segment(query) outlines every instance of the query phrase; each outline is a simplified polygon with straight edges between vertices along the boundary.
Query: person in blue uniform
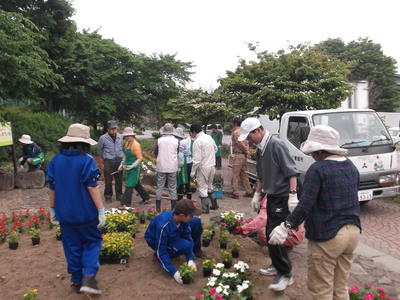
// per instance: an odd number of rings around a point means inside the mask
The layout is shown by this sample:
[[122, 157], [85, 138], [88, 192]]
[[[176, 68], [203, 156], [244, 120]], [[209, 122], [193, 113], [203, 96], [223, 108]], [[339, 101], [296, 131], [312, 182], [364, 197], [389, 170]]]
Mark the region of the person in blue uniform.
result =
[[52, 222], [60, 224], [62, 242], [69, 272], [71, 276], [72, 287], [77, 291], [92, 294], [100, 294], [101, 290], [97, 286], [95, 277], [99, 267], [99, 256], [102, 245], [102, 236], [99, 228], [105, 225], [104, 207], [97, 182], [100, 174], [92, 157], [88, 154], [91, 146], [96, 145], [95, 141], [90, 138], [89, 127], [81, 124], [71, 124], [68, 130], [67, 135], [58, 140], [61, 144], [60, 152], [51, 161], [47, 168], [47, 182], [49, 186], [49, 199], [51, 218]]
[[189, 266], [193, 267], [198, 270], [194, 261], [195, 257], [195, 253], [201, 253], [201, 241], [202, 227], [200, 218], [193, 216], [201, 214], [201, 210], [197, 208], [192, 200], [182, 199], [176, 203], [174, 211], [167, 211], [154, 218], [147, 229], [144, 237], [149, 247], [154, 251], [160, 265], [168, 273], [180, 284], [182, 284], [182, 279], [180, 273], [172, 263], [170, 259], [183, 255], [185, 256]]

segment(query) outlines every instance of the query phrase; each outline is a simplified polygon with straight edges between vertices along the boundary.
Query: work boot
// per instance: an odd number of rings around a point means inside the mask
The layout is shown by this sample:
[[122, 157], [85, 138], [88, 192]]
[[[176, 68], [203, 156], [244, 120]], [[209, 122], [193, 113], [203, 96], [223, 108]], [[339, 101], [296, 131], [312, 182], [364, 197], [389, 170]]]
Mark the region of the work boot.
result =
[[219, 208], [217, 201], [217, 199], [215, 198], [213, 193], [208, 193], [209, 198], [211, 201], [211, 205], [210, 209], [213, 210], [215, 210]]
[[82, 284], [80, 288], [80, 292], [97, 295], [101, 294], [102, 292], [97, 286], [97, 284], [96, 280], [94, 276], [84, 276], [82, 282]]
[[178, 201], [183, 199], [183, 194], [178, 194], [178, 198], [177, 199]]
[[156, 209], [159, 214], [161, 211], [161, 200], [156, 200]]
[[189, 200], [193, 199], [192, 198], [192, 193], [188, 193], [187, 195], [186, 193], [186, 198]]
[[174, 210], [177, 200], [171, 200], [171, 210]]
[[207, 197], [200, 197], [201, 201], [202, 209], [202, 213], [209, 214], [209, 198]]

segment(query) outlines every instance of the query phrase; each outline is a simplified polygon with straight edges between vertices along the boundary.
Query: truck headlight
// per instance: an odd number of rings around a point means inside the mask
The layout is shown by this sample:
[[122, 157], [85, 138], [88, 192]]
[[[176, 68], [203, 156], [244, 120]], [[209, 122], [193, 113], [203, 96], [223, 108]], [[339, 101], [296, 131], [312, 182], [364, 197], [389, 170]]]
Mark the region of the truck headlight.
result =
[[398, 179], [398, 174], [391, 174], [387, 175], [383, 175], [379, 177], [379, 185], [382, 186], [389, 186], [394, 185], [399, 178]]

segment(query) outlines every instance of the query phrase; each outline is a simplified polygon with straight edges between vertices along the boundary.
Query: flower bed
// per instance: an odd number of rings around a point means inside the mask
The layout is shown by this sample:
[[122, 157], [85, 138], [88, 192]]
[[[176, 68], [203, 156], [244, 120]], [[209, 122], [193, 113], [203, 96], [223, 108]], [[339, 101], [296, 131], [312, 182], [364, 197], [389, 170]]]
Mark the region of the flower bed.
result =
[[[135, 213], [134, 212], [124, 211], [119, 212], [115, 211], [116, 212], [107, 213], [106, 216], [106, 223], [104, 227], [104, 231], [108, 233], [113, 232], [127, 232], [133, 229], [131, 225], [135, 225], [136, 220], [137, 218]], [[136, 229], [135, 227], [135, 232], [133, 233], [136, 233]]]
[[353, 287], [349, 289], [350, 300], [396, 300], [393, 298], [389, 297], [385, 295], [385, 290], [381, 288], [371, 288], [373, 287], [367, 284], [362, 287], [358, 286], [353, 286]]

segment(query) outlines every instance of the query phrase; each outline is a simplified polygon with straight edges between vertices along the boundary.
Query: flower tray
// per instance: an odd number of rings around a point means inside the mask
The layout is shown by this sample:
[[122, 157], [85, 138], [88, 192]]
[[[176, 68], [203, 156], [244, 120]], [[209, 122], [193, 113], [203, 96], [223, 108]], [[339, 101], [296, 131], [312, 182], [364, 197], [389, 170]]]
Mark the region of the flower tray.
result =
[[129, 261], [129, 256], [118, 257], [106, 256], [100, 256], [99, 258], [100, 264], [127, 264]]

